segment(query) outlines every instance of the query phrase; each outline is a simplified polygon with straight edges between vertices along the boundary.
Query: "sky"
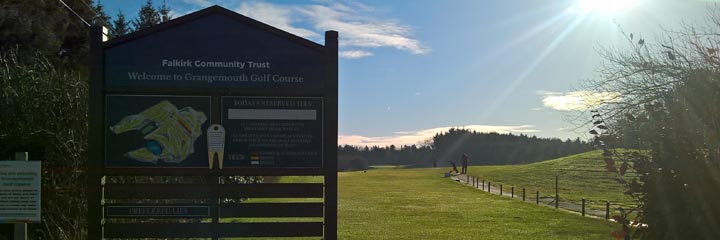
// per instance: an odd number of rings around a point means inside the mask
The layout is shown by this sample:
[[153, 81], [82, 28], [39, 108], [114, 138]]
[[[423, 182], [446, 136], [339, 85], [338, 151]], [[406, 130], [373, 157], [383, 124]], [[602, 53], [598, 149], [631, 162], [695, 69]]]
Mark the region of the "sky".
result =
[[[592, 126], [583, 126], [569, 120], [580, 111], [589, 109], [600, 99], [615, 97], [614, 93], [591, 93], [595, 100], [589, 100], [580, 85], [582, 81], [598, 77], [603, 59], [597, 51], [604, 48], [626, 48], [630, 44], [623, 32], [651, 41], [661, 40], [663, 29], [678, 29], [683, 22], [703, 24], [708, 9], [720, 3], [716, 0], [451, 0], [444, 1], [428, 0], [396, 1], [374, 0], [333, 1], [327, 0], [283, 1], [165, 0], [175, 18], [215, 4], [324, 45], [324, 31], [335, 30], [340, 34], [339, 87], [339, 143], [360, 146], [376, 146], [421, 144], [437, 133], [452, 128], [464, 128], [479, 131], [534, 135], [541, 137], [589, 139], [586, 131]], [[135, 18], [138, 10], [145, 0], [99, 0], [113, 18], [120, 10], [130, 19]], [[157, 6], [163, 1], [155, 0]]]

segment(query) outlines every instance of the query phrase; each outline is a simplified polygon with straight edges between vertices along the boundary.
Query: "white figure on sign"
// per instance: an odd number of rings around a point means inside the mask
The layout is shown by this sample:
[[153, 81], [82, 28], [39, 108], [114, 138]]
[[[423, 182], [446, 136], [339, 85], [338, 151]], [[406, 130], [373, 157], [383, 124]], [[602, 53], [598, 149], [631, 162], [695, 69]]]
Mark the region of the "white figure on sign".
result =
[[215, 152], [218, 156], [219, 169], [223, 168], [224, 151], [225, 135], [225, 131], [224, 127], [218, 124], [213, 124], [207, 129], [208, 147], [208, 154], [209, 168], [212, 169], [213, 167]]

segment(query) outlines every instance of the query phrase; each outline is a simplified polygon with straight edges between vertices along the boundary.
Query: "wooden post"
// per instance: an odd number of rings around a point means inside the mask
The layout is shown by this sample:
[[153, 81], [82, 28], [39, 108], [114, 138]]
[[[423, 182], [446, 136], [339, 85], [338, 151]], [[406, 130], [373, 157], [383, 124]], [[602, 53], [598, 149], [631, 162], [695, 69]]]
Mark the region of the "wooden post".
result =
[[559, 196], [557, 193], [555, 196], [555, 208], [557, 209], [559, 206]]
[[470, 184], [469, 178], [470, 180], [469, 175], [466, 175], [466, 183], [469, 184]]
[[527, 200], [526, 199], [526, 192], [524, 187], [522, 190], [523, 192], [522, 196], [523, 194], [523, 201]]
[[[17, 223], [15, 224], [14, 225], [14, 232], [13, 236], [14, 236], [13, 240], [26, 240], [28, 239], [27, 234], [27, 224], [25, 223]], [[15, 155], [15, 160], [22, 161], [28, 161], [28, 152], [16, 152]]]
[[606, 206], [605, 219], [609, 219], [610, 215], [610, 205], [609, 201], [606, 201]]
[[584, 198], [582, 198], [582, 204], [581, 208], [582, 216], [585, 216], [585, 211], [586, 199]]
[[482, 183], [482, 190], [485, 190], [485, 181], [483, 178]]
[[104, 72], [104, 64], [103, 35], [104, 29], [100, 26], [92, 26], [89, 32], [88, 85], [89, 89], [88, 100], [88, 115], [87, 160], [85, 165], [86, 175], [86, 181], [85, 185], [87, 206], [86, 220], [87, 228], [87, 239], [102, 239], [102, 219], [103, 215], [102, 204], [102, 188], [101, 179], [104, 174], [103, 170], [105, 157], [104, 144], [106, 126], [104, 124], [105, 114], [104, 110], [105, 102], [105, 97], [103, 93], [105, 89]]
[[500, 184], [500, 194], [502, 197], [503, 193], [503, 186], [504, 185]]
[[[338, 133], [338, 52], [339, 42], [338, 44], [339, 35], [337, 31], [325, 31], [325, 46], [327, 63], [326, 74], [326, 90], [329, 94], [325, 101], [328, 101], [326, 113], [328, 119], [326, 129], [325, 135], [329, 146], [338, 146], [338, 141], [337, 137]], [[337, 240], [338, 191], [338, 171], [337, 150], [333, 147], [324, 149], [325, 154], [328, 158], [324, 164], [325, 172], [324, 176], [325, 190], [325, 218], [324, 239], [329, 240]]]
[[539, 191], [537, 191], [536, 194], [536, 204], [539, 204]]
[[511, 189], [511, 198], [514, 198], [514, 186], [512, 186]]
[[487, 191], [490, 193], [491, 191], [491, 183], [489, 180], [488, 185]]

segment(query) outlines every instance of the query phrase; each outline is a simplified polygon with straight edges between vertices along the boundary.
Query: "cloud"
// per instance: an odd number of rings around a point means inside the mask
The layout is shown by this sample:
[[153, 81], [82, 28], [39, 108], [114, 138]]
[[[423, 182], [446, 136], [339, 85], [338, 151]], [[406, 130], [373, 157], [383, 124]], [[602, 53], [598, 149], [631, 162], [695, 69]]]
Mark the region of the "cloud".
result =
[[561, 111], [566, 111], [587, 110], [608, 103], [616, 102], [620, 100], [620, 94], [616, 92], [603, 92], [577, 91], [564, 93], [541, 91], [536, 91], [535, 93], [543, 96], [542, 102], [544, 106], [550, 108]]
[[[340, 145], [367, 146], [385, 146], [394, 145], [399, 146], [406, 145], [419, 144], [426, 140], [432, 138], [436, 133], [445, 132], [452, 128], [458, 128], [456, 127], [440, 127], [415, 131], [396, 132], [390, 136], [375, 136], [375, 137], [356, 135], [339, 135], [338, 141]], [[469, 130], [478, 132], [517, 133], [532, 133], [541, 132], [530, 125], [503, 126], [501, 125], [467, 125], [462, 128]]]
[[[389, 47], [409, 52], [413, 54], [425, 54], [430, 52], [430, 48], [426, 46], [412, 36], [413, 28], [392, 19], [385, 19], [374, 16], [377, 10], [370, 6], [354, 1], [345, 1], [341, 3], [330, 1], [317, 1], [312, 4], [301, 4], [297, 5], [268, 3], [259, 1], [246, 1], [238, 4], [232, 1], [206, 0], [182, 0], [186, 3], [200, 7], [207, 7], [215, 4], [230, 5], [232, 9], [239, 13], [304, 38], [308, 38], [317, 41], [323, 41], [321, 33], [330, 30], [335, 30], [340, 32], [339, 44], [343, 47], [364, 48], [378, 48]], [[357, 50], [351, 50], [345, 55], [350, 54], [348, 58], [355, 58], [373, 56], [369, 51]], [[308, 27], [298, 27], [300, 25]]]
[[242, 2], [239, 7], [235, 8], [235, 11], [246, 16], [283, 30], [305, 38], [315, 38], [321, 36], [312, 30], [291, 26], [294, 19], [295, 8], [287, 6], [283, 6], [260, 2]]
[[414, 54], [426, 54], [431, 50], [422, 44], [419, 40], [412, 38], [412, 28], [392, 20], [377, 19], [363, 14], [373, 9], [359, 7], [355, 8], [345, 5], [336, 3], [329, 6], [319, 5], [310, 5], [299, 8], [300, 12], [306, 15], [314, 25], [316, 29], [332, 30], [336, 30], [340, 32], [340, 44], [343, 46], [376, 48], [381, 47], [391, 47], [410, 52]]
[[373, 53], [361, 50], [350, 50], [348, 51], [342, 51], [339, 53], [340, 57], [351, 59], [355, 59], [360, 58], [371, 56], [373, 55]]
[[215, 4], [207, 0], [184, 0], [182, 1], [189, 4], [196, 5], [202, 7], [208, 7], [213, 5]]

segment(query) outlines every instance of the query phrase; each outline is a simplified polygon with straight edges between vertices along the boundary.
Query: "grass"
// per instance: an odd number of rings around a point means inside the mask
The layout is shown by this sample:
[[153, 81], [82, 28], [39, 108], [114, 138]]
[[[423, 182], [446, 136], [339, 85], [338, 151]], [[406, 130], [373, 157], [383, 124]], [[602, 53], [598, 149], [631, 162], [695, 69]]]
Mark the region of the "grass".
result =
[[[493, 187], [502, 183], [507, 190], [512, 186], [516, 186], [516, 193], [525, 187], [528, 195], [534, 195], [535, 191], [540, 191], [541, 197], [554, 197], [555, 191], [555, 176], [557, 175], [559, 179], [558, 189], [561, 201], [569, 201], [579, 204], [582, 198], [586, 198], [588, 207], [594, 209], [605, 209], [605, 202], [610, 201], [612, 206], [621, 206], [626, 207], [635, 206], [634, 200], [624, 194], [625, 190], [623, 185], [614, 180], [617, 174], [607, 172], [600, 151], [593, 151], [584, 153], [536, 163], [521, 165], [483, 166], [471, 166], [468, 170], [469, 175], [492, 182]], [[630, 179], [636, 175], [630, 171], [624, 178]]]
[[[338, 235], [338, 239], [611, 239], [610, 232], [620, 229], [619, 225], [604, 220], [584, 217], [578, 214], [535, 205], [533, 201], [524, 202], [487, 193], [442, 177], [447, 168], [423, 169], [410, 169], [388, 166], [379, 166], [367, 171], [339, 172]], [[532, 164], [508, 166], [474, 166], [469, 169], [470, 174], [493, 180], [493, 185], [502, 183], [509, 187], [513, 184], [519, 189], [526, 187], [529, 193], [539, 189], [545, 195], [554, 195], [554, 175], [560, 176], [560, 193], [563, 199], [578, 200], [583, 197], [593, 200], [607, 200], [626, 203], [630, 200], [622, 194], [623, 186], [611, 179], [613, 175], [606, 173], [599, 152], [590, 152]], [[282, 177], [275, 180], [282, 183], [323, 182], [322, 177]], [[251, 199], [250, 202], [283, 202], [318, 201], [318, 199]], [[238, 219], [234, 221], [265, 221], [260, 219]], [[305, 221], [308, 219], [282, 219], [286, 221]], [[291, 238], [296, 239], [316, 239], [312, 238]]]
[[338, 229], [339, 239], [610, 239], [610, 233], [619, 226], [603, 220], [587, 218], [571, 213], [537, 206], [529, 202], [523, 202], [482, 192], [441, 177], [444, 169], [376, 169], [365, 172], [344, 172], [339, 174], [339, 198]]

